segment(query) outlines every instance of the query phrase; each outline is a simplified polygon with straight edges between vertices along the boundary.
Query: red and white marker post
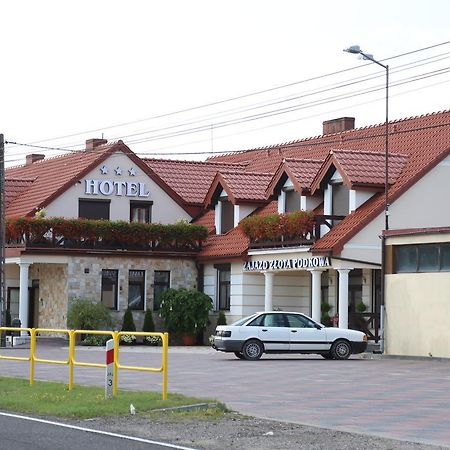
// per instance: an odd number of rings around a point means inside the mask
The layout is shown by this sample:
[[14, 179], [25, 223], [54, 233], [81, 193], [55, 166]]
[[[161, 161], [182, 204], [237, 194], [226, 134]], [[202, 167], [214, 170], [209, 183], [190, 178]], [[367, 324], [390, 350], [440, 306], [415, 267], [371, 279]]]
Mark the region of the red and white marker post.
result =
[[105, 384], [105, 398], [111, 398], [113, 395], [114, 373], [114, 341], [115, 340], [111, 339], [106, 342], [106, 361]]

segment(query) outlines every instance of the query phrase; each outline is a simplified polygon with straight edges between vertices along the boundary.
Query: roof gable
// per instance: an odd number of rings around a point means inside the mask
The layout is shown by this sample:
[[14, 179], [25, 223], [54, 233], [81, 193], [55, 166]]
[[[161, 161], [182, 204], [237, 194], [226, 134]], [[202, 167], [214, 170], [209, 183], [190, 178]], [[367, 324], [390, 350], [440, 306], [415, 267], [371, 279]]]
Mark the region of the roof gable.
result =
[[244, 203], [254, 203], [261, 204], [267, 202], [266, 190], [267, 186], [272, 178], [272, 174], [264, 173], [222, 171], [217, 173], [209, 189], [204, 202], [205, 207], [211, 206], [218, 201], [220, 193], [224, 190], [227, 194], [228, 198], [233, 204]]
[[[384, 170], [386, 159], [385, 153], [365, 151], [336, 149], [331, 151], [311, 184], [312, 194], [323, 185], [329, 182], [335, 170], [338, 171], [345, 185], [350, 189], [354, 189], [360, 187], [376, 190], [384, 189], [385, 181], [385, 174]], [[395, 153], [388, 154], [389, 174], [388, 184], [393, 185], [400, 175], [408, 159], [407, 155]]]
[[303, 159], [287, 158], [282, 161], [269, 185], [266, 190], [266, 195], [270, 196], [279, 194], [287, 179], [289, 178], [294, 186], [294, 190], [301, 194], [310, 190], [311, 183], [318, 171], [322, 165], [323, 161], [319, 159]]

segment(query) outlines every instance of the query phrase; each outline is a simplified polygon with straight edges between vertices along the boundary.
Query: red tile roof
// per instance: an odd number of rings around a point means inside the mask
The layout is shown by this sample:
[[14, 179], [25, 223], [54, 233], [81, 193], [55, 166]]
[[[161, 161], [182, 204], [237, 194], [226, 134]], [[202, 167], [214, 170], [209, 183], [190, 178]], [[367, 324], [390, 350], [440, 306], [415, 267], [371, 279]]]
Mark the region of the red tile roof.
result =
[[218, 171], [227, 170], [238, 170], [242, 171], [246, 168], [246, 164], [225, 163], [217, 162], [169, 160], [159, 159], [148, 159], [144, 158], [143, 160], [155, 173], [165, 183], [176, 192], [177, 192], [184, 201], [189, 204], [201, 205], [202, 204], [215, 176]]
[[[375, 187], [384, 187], [385, 181], [385, 175], [384, 171], [385, 163], [385, 153], [354, 150], [348, 150], [336, 149], [330, 151], [329, 155], [315, 177], [311, 185], [312, 194], [318, 188], [329, 171], [330, 167], [334, 166], [342, 176], [345, 183], [350, 190], [358, 186]], [[407, 155], [393, 153], [389, 153], [388, 157], [389, 171], [388, 176], [389, 178], [388, 183], [393, 185], [401, 173], [408, 159]]]
[[86, 174], [115, 152], [123, 152], [142, 170], [163, 189], [192, 216], [198, 213], [199, 208], [191, 209], [177, 192], [175, 192], [167, 185], [139, 158], [121, 141], [98, 145], [93, 151], [79, 151], [68, 154], [42, 160], [26, 165], [9, 168], [5, 171], [6, 180], [25, 180], [34, 179], [32, 184], [21, 190], [21, 194], [14, 197], [14, 202], [10, 202], [6, 212], [8, 217], [15, 217], [33, 215], [37, 209], [45, 207]]
[[318, 159], [300, 159], [288, 158], [283, 160], [266, 190], [266, 194], [269, 196], [274, 194], [276, 189], [281, 189], [280, 183], [284, 183], [285, 179], [289, 178], [293, 182], [295, 190], [300, 193], [304, 190], [309, 190], [311, 183], [322, 165], [324, 160]]
[[8, 188], [9, 180], [25, 180], [34, 179], [33, 183], [28, 183], [27, 187], [22, 189], [20, 193], [14, 198], [14, 202], [9, 204], [6, 212], [8, 217], [14, 217], [32, 215], [36, 210], [45, 206], [54, 198], [65, 190], [79, 178], [81, 173], [87, 172], [91, 169], [107, 156], [107, 153], [117, 144], [109, 144], [97, 147], [95, 151], [89, 152], [81, 151], [38, 161], [31, 164], [6, 169], [5, 174]]
[[[389, 189], [389, 198], [390, 204], [435, 165], [450, 153], [450, 110], [436, 113], [389, 122], [389, 154], [400, 155], [398, 159], [392, 158], [395, 164], [392, 171], [395, 179]], [[325, 160], [331, 150], [359, 151], [376, 153], [372, 159], [380, 158], [385, 149], [385, 124], [382, 124], [329, 135], [315, 137], [266, 148], [239, 152], [208, 159], [212, 161], [233, 162], [248, 162], [247, 170], [272, 171], [275, 159], [278, 165], [283, 158], [313, 158]], [[331, 252], [338, 253], [346, 242], [384, 210], [384, 196], [380, 193], [375, 195], [354, 212], [348, 216], [321, 239], [313, 245], [312, 250], [318, 252]], [[347, 169], [355, 179], [376, 180], [376, 176], [367, 172], [367, 166], [361, 171], [347, 161]], [[384, 163], [379, 170], [384, 177]], [[399, 174], [401, 164], [405, 164]]]
[[[209, 236], [204, 244], [202, 249], [198, 256], [200, 261], [205, 260], [211, 261], [232, 258], [244, 258], [246, 254], [249, 244], [249, 239], [238, 226], [225, 234], [219, 235], [214, 234]], [[256, 211], [255, 214], [266, 215], [278, 212], [277, 211], [277, 201], [272, 201], [272, 202]], [[214, 211], [210, 211], [213, 213], [212, 217], [214, 218]], [[200, 220], [194, 222], [200, 224]]]
[[207, 206], [216, 201], [215, 196], [219, 195], [223, 188], [228, 195], [228, 199], [234, 204], [243, 203], [267, 203], [266, 189], [274, 174], [237, 171], [226, 171], [222, 170], [216, 174], [205, 198], [204, 206]]
[[18, 197], [25, 191], [29, 189], [30, 185], [34, 182], [35, 178], [27, 179], [16, 179], [10, 178], [5, 180], [5, 206], [8, 207], [8, 205]]

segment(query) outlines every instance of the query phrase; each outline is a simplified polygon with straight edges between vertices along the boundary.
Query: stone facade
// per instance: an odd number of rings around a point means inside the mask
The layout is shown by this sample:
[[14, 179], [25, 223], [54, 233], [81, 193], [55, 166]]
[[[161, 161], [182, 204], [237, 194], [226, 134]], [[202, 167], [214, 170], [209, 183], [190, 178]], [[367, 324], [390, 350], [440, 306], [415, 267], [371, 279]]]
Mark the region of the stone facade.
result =
[[[144, 270], [146, 275], [145, 292], [146, 309], [153, 309], [153, 296], [154, 292], [153, 283], [154, 271], [170, 271], [170, 288], [197, 288], [197, 271], [195, 263], [192, 259], [182, 258], [167, 258], [121, 257], [78, 256], [69, 258], [69, 264], [32, 264], [30, 267], [29, 280], [39, 280], [39, 290], [36, 300], [36, 307], [35, 327], [58, 329], [67, 329], [67, 311], [70, 300], [76, 298], [86, 298], [97, 302], [101, 302], [102, 269], [111, 269], [118, 270], [119, 280], [118, 311], [110, 311], [116, 324], [115, 328], [120, 329], [124, 313], [128, 306], [128, 275], [130, 270]], [[134, 320], [138, 331], [142, 330], [145, 311], [133, 311]], [[162, 329], [162, 322], [155, 312], [154, 319], [157, 328]]]
[[68, 303], [67, 290], [67, 266], [60, 264], [32, 264], [30, 268], [29, 278], [35, 280], [39, 280], [39, 293], [36, 299], [38, 315], [35, 318], [35, 327], [57, 329], [65, 329], [67, 325], [67, 307]]

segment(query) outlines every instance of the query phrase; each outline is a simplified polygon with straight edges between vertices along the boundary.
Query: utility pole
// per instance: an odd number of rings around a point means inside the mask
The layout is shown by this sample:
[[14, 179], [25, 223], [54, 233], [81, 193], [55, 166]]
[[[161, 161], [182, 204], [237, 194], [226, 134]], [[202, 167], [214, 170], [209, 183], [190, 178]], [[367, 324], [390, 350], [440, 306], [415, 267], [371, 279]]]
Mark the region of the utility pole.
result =
[[[5, 159], [4, 138], [3, 134], [0, 134], [0, 308], [0, 326], [6, 326], [6, 288], [5, 265], [5, 209], [6, 205], [5, 196]], [[6, 344], [4, 332], [0, 332], [0, 347], [5, 347]]]

